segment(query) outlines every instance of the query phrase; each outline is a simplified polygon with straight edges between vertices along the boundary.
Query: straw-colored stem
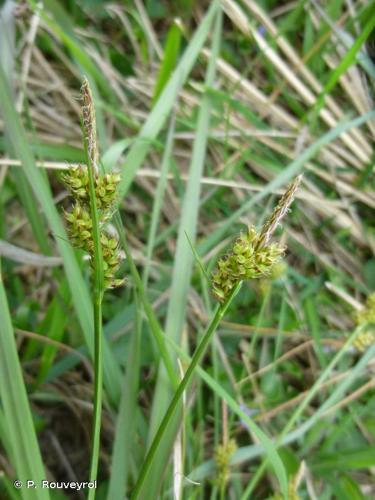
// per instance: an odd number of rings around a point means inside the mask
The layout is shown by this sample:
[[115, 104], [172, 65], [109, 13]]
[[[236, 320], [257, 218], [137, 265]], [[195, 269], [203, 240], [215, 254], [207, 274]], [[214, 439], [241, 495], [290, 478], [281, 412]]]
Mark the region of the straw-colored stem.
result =
[[155, 457], [157, 451], [165, 433], [177, 408], [181, 398], [184, 392], [187, 388], [192, 378], [196, 367], [199, 363], [204, 355], [209, 344], [220, 322], [241, 286], [242, 282], [239, 282], [233, 289], [223, 304], [218, 307], [214, 316], [209, 325], [192, 358], [189, 366], [174, 395], [171, 401], [163, 419], [160, 424], [144, 462], [142, 468], [131, 497], [131, 500], [135, 500], [138, 498], [147, 475]]

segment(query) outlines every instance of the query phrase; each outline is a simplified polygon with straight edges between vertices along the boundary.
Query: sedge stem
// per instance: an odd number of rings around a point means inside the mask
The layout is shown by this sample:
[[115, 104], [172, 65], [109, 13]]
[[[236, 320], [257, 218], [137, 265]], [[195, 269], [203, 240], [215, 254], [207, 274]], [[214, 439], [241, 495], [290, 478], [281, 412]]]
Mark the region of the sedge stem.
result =
[[204, 355], [211, 339], [217, 328], [221, 320], [225, 314], [233, 299], [240, 289], [242, 282], [238, 282], [226, 299], [216, 310], [216, 312], [200, 342], [197, 347], [185, 374], [177, 388], [157, 431], [146, 457], [137, 481], [131, 496], [131, 500], [135, 500], [138, 498], [145, 480], [150, 469], [160, 444], [164, 435], [177, 408], [179, 402], [191, 379], [196, 367]]
[[[94, 333], [95, 337], [94, 356], [94, 371], [95, 375], [94, 390], [94, 404], [93, 425], [92, 448], [90, 471], [90, 482], [95, 481], [97, 477], [100, 446], [100, 436], [101, 424], [102, 402], [103, 380], [102, 342], [102, 298], [100, 294], [97, 294], [94, 302]], [[95, 497], [95, 489], [89, 489], [88, 500], [93, 500]]]
[[[102, 338], [103, 334], [102, 329], [102, 302], [104, 290], [104, 277], [101, 242], [100, 235], [99, 216], [97, 206], [95, 188], [95, 167], [92, 163], [86, 138], [84, 142], [86, 158], [88, 169], [90, 208], [92, 223], [94, 284], [93, 291], [94, 319], [94, 403], [91, 462], [90, 469], [90, 483], [97, 480], [100, 446], [100, 439], [103, 390], [103, 371]], [[88, 500], [95, 500], [95, 489], [91, 488], [88, 494]]]

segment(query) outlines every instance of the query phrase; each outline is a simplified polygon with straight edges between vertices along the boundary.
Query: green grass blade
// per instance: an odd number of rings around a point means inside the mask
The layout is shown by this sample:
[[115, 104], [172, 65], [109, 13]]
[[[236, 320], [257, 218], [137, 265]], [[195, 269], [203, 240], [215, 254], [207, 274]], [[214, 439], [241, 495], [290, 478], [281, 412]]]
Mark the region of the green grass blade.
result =
[[29, 221], [35, 238], [42, 252], [46, 255], [51, 255], [51, 251], [44, 225], [40, 223], [40, 216], [38, 212], [38, 208], [33, 194], [28, 184], [23, 171], [16, 168], [12, 173], [14, 177], [19, 197], [23, 206], [24, 206], [26, 215]]
[[140, 167], [151, 148], [153, 142], [157, 137], [165, 122], [175, 102], [179, 90], [185, 81], [195, 62], [206, 40], [209, 35], [213, 20], [219, 6], [219, 1], [213, 0], [207, 13], [200, 23], [200, 24], [175, 70], [168, 83], [164, 89], [142, 128], [135, 143], [133, 144], [124, 160], [122, 182], [119, 189], [122, 198], [126, 194], [134, 178], [136, 171]]
[[[199, 114], [189, 173], [189, 177], [183, 202], [174, 263], [173, 268], [172, 281], [166, 321], [166, 336], [179, 343], [186, 312], [187, 299], [193, 264], [193, 256], [186, 235], [187, 233], [193, 245], [196, 238], [201, 183], [209, 130], [211, 101], [209, 96], [205, 94], [202, 99]], [[171, 387], [166, 384], [164, 368], [160, 367], [154, 396], [149, 435], [149, 443], [151, 442], [160, 423], [166, 407], [171, 397]], [[155, 461], [149, 475], [149, 480], [145, 482], [143, 491], [149, 491], [152, 495], [156, 495], [156, 490], [161, 478], [160, 467], [164, 467], [170, 452], [169, 448], [174, 431], [172, 426], [169, 435], [166, 433], [165, 446], [161, 445], [158, 449], [158, 457]], [[205, 83], [207, 87], [211, 87], [214, 81], [217, 56], [219, 52], [221, 29], [221, 12], [219, 10], [216, 21], [213, 42], [213, 55], [208, 65]]]
[[309, 112], [309, 116], [317, 116], [324, 105], [326, 96], [333, 90], [340, 78], [357, 60], [357, 54], [375, 27], [375, 15], [370, 16], [370, 17], [358, 36], [348, 51], [334, 70], [330, 75], [328, 80], [323, 89], [318, 97], [314, 106]]
[[[65, 304], [68, 304], [70, 300], [70, 293], [67, 282], [64, 278], [58, 290], [56, 297], [54, 297], [47, 312], [48, 317], [47, 320], [47, 334], [48, 338], [57, 341], [61, 341], [64, 333], [68, 318]], [[57, 346], [46, 344], [40, 357], [40, 363], [37, 380], [37, 385], [41, 384], [45, 379], [52, 365], [58, 350]], [[41, 327], [46, 323], [43, 321]], [[43, 333], [42, 327], [40, 332]]]
[[304, 309], [306, 317], [306, 321], [311, 332], [314, 342], [314, 347], [321, 366], [323, 369], [326, 365], [326, 357], [324, 353], [323, 346], [321, 338], [321, 327], [319, 319], [318, 310], [319, 310], [316, 301], [312, 295], [311, 295], [306, 298], [304, 305]]
[[[295, 410], [278, 437], [276, 443], [278, 447], [287, 434], [291, 430], [293, 426], [302, 415], [309, 403], [318, 392], [321, 386], [332, 372], [334, 368], [347, 351], [348, 347], [350, 347], [355, 339], [364, 328], [363, 326], [357, 328], [347, 340], [344, 345], [335, 355], [327, 366], [322, 372], [311, 388], [306, 396]], [[265, 469], [266, 463], [264, 460], [262, 464], [258, 469], [256, 473], [253, 477], [246, 491], [244, 498], [250, 498], [250, 494], [252, 493], [263, 473]], [[321, 411], [325, 405], [323, 405], [320, 408]]]
[[[353, 368], [350, 373], [350, 375], [340, 382], [329, 397], [302, 425], [278, 440], [272, 442], [275, 447], [289, 444], [302, 439], [309, 430], [322, 418], [323, 414], [327, 411], [343, 398], [345, 393], [359, 376], [364, 373], [369, 362], [373, 359], [375, 352], [375, 345], [367, 351]], [[240, 448], [233, 456], [232, 464], [240, 464], [253, 459], [260, 457], [263, 453], [262, 447], [257, 444]], [[193, 481], [201, 481], [214, 472], [214, 463], [212, 459], [199, 466], [189, 474], [189, 478]], [[220, 384], [217, 388], [217, 383], [206, 371], [197, 366], [196, 372], [212, 389], [221, 393], [224, 400], [231, 406], [226, 392]], [[168, 338], [168, 341], [184, 360], [189, 361], [189, 357], [184, 353], [180, 347], [173, 343]], [[339, 352], [332, 365], [330, 365], [330, 371], [337, 364], [347, 350], [344, 346]], [[356, 333], [349, 340], [347, 345], [350, 345]], [[235, 408], [231, 408], [242, 418]], [[315, 384], [312, 389], [315, 395]]]
[[169, 31], [167, 35], [164, 52], [164, 56], [159, 73], [155, 86], [153, 99], [153, 103], [156, 102], [169, 79], [176, 64], [178, 57], [180, 49], [181, 37], [181, 30], [179, 26], [175, 21]]
[[[188, 235], [191, 243], [195, 243], [198, 216], [201, 180], [206, 152], [210, 115], [210, 98], [204, 94], [201, 104], [189, 173], [189, 177], [183, 202], [173, 270], [171, 290], [166, 322], [166, 335], [178, 343], [184, 320], [193, 262], [193, 256], [186, 235]], [[165, 384], [157, 384], [155, 400], [159, 402], [159, 411], [153, 413], [150, 430], [150, 436], [154, 432], [165, 406], [165, 399], [169, 397], [165, 390]], [[207, 71], [206, 86], [209, 87], [213, 84], [215, 72], [215, 56], [218, 51], [218, 46], [214, 53]]]
[[[45, 0], [43, 9], [38, 9], [38, 3], [33, 0], [29, 0], [29, 3], [33, 9], [38, 11], [40, 16], [53, 32], [54, 34], [58, 36], [70, 51], [77, 62], [81, 67], [83, 71], [99, 84], [102, 91], [111, 99], [114, 94], [108, 80], [103, 73], [91, 59], [80, 43], [74, 32], [75, 25], [61, 4], [55, 0]], [[97, 115], [97, 120], [102, 120]]]
[[189, 237], [187, 233], [185, 231], [185, 235], [189, 244], [192, 253], [194, 257], [194, 259], [197, 265], [198, 265], [202, 275], [206, 280], [209, 285], [211, 281], [211, 280], [209, 275], [205, 268], [205, 267], [195, 247]]
[[303, 171], [305, 164], [315, 156], [320, 150], [345, 132], [351, 129], [359, 126], [375, 117], [375, 111], [371, 111], [352, 120], [342, 122], [334, 128], [329, 131], [305, 150], [301, 155], [290, 163], [281, 173], [265, 186], [263, 190], [256, 194], [246, 202], [223, 222], [218, 229], [213, 232], [212, 235], [199, 245], [198, 244], [197, 250], [200, 255], [204, 254], [210, 250], [214, 245], [218, 243], [232, 225], [237, 223], [242, 214], [250, 211], [250, 209], [258, 203], [266, 196], [285, 184]]
[[136, 316], [136, 324], [131, 336], [130, 347], [126, 365], [126, 372], [116, 424], [116, 428], [111, 463], [111, 472], [107, 496], [107, 500], [121, 500], [125, 498], [127, 481], [129, 470], [129, 460], [131, 456], [131, 450], [136, 444], [134, 439], [138, 392], [140, 373], [140, 357], [142, 318], [141, 313], [142, 309], [140, 301], [136, 294], [135, 299], [136, 306], [135, 310]]
[[166, 144], [161, 165], [161, 169], [160, 178], [156, 190], [152, 213], [149, 233], [146, 252], [146, 262], [143, 274], [143, 282], [145, 289], [147, 286], [152, 255], [154, 247], [161, 209], [168, 178], [167, 178], [170, 166], [173, 146], [173, 136], [175, 129], [175, 115], [173, 114], [170, 122]]
[[240, 289], [242, 282], [238, 282], [232, 290], [223, 304], [217, 307], [216, 312], [213, 317], [196, 349], [189, 365], [171, 401], [156, 433], [145, 460], [136, 484], [131, 496], [131, 500], [136, 500], [141, 494], [142, 489], [146, 483], [147, 477], [158, 450], [162, 443], [164, 435], [170, 428], [170, 424], [176, 412], [183, 394], [188, 388], [194, 374], [196, 368], [202, 359], [219, 324]]
[[338, 452], [329, 454], [318, 454], [315, 461], [310, 464], [311, 469], [320, 473], [333, 472], [357, 469], [366, 469], [375, 466], [375, 447], [362, 447], [357, 449], [343, 450], [339, 450]]
[[[260, 428], [255, 422], [253, 422], [240, 406], [217, 381], [210, 376], [205, 370], [200, 367], [195, 365], [195, 370], [211, 389], [222, 399], [223, 399], [226, 403], [241, 420], [247, 425], [260, 441], [261, 446], [257, 445], [258, 453], [259, 457], [264, 451], [273, 467], [278, 478], [282, 491], [287, 492], [287, 476], [282, 462], [276, 450], [275, 444], [271, 440]], [[191, 363], [192, 359], [173, 340], [166, 337], [167, 341], [178, 354], [186, 362]], [[203, 478], [201, 475], [199, 479]]]
[[[7, 440], [11, 447], [11, 456], [14, 461], [13, 466], [18, 479], [23, 482], [32, 479], [37, 485], [46, 478], [37, 440], [22, 374], [8, 305], [3, 283], [0, 275], [0, 315], [1, 319], [0, 334], [0, 394], [7, 433]], [[27, 500], [49, 500], [48, 490], [44, 489], [22, 488], [22, 497]]]
[[167, 373], [172, 386], [176, 387], [178, 383], [178, 379], [174, 369], [171, 357], [165, 345], [163, 334], [163, 332], [148, 300], [143, 285], [142, 281], [134, 262], [129, 248], [124, 230], [119, 213], [117, 212], [113, 218], [118, 232], [121, 245], [124, 250], [134, 282], [143, 306], [153, 335], [157, 345]]

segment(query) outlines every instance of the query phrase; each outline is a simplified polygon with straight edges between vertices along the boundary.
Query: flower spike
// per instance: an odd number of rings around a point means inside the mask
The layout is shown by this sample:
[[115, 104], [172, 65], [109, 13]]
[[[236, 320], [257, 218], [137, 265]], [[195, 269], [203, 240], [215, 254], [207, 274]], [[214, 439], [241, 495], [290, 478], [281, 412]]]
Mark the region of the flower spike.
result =
[[[99, 223], [101, 227], [101, 236], [100, 241], [102, 248], [102, 254], [104, 274], [104, 288], [114, 288], [120, 286], [124, 283], [124, 279], [116, 279], [115, 275], [119, 268], [121, 263], [118, 240], [108, 234], [105, 225], [111, 217], [118, 194], [118, 186], [121, 176], [117, 173], [109, 173], [101, 175], [98, 168], [98, 149], [96, 135], [96, 120], [91, 91], [87, 79], [82, 84], [81, 91], [83, 104], [82, 109], [82, 122], [89, 159], [94, 171], [94, 183], [97, 207], [99, 215]], [[86, 252], [90, 255], [90, 264], [94, 266], [94, 258], [93, 225], [90, 212], [89, 177], [86, 166], [80, 165], [70, 168], [68, 172], [61, 177], [75, 202], [71, 211], [65, 212], [65, 217], [68, 227], [68, 233], [73, 246]]]
[[276, 208], [259, 233], [258, 233], [254, 227], [249, 227], [246, 234], [241, 234], [236, 240], [230, 252], [218, 261], [216, 270], [212, 276], [212, 282], [213, 294], [217, 300], [223, 302], [228, 296], [231, 291], [236, 285], [240, 281], [270, 277], [276, 265], [278, 265], [284, 253], [285, 249], [278, 243], [269, 243], [270, 238], [282, 219], [288, 211], [301, 181], [301, 176], [299, 176], [293, 182], [281, 198]]

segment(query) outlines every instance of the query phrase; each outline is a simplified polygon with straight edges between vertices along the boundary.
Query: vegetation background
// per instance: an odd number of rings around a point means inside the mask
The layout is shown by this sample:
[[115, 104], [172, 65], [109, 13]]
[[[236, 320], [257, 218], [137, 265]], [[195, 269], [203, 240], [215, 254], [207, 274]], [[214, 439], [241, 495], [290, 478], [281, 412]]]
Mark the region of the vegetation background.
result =
[[235, 237], [250, 224], [260, 227], [290, 180], [300, 173], [305, 173], [291, 212], [276, 235], [287, 248], [285, 265], [273, 279], [246, 283], [222, 322], [174, 424], [170, 426], [142, 490], [142, 498], [232, 499], [285, 497], [307, 499], [369, 499], [375, 497], [375, 452], [374, 331], [366, 325], [362, 345], [352, 336], [367, 298], [375, 288], [374, 158], [375, 4], [372, 0], [254, 0], [172, 1], [0, 1], [0, 186], [1, 281], [0, 290], [0, 498], [84, 498], [84, 492], [13, 488], [14, 478], [87, 481], [90, 460], [93, 383], [93, 343], [90, 268], [83, 255], [72, 248], [64, 235], [63, 211], [71, 202], [60, 178], [61, 172], [84, 161], [80, 123], [79, 89], [84, 75], [89, 79], [94, 95], [103, 170], [121, 170], [120, 215], [138, 272], [124, 259], [119, 277], [127, 276], [127, 286], [106, 292], [103, 305], [104, 337], [104, 405], [97, 499], [122, 499], [133, 489], [148, 447], [173, 392], [166, 376], [154, 336], [162, 335], [180, 378], [216, 306], [206, 278]]

